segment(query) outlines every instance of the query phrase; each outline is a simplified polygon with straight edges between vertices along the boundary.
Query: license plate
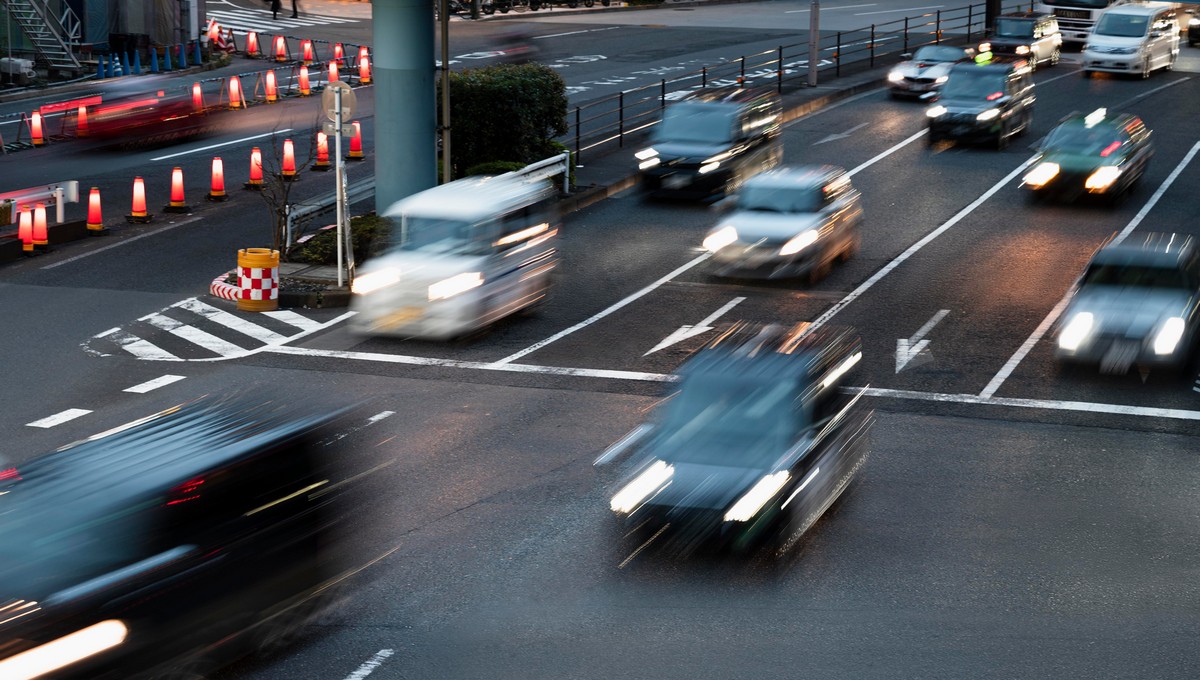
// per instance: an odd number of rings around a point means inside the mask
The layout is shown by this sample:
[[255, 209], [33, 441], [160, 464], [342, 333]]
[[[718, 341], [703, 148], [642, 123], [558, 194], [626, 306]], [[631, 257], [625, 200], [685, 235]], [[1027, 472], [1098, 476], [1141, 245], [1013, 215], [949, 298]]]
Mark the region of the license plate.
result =
[[663, 186], [667, 188], [675, 189], [683, 187], [690, 183], [690, 179], [685, 175], [680, 174], [667, 175], [663, 180]]
[[401, 326], [420, 318], [423, 313], [423, 308], [416, 306], [402, 307], [382, 318], [377, 324], [379, 328], [387, 330]]
[[1126, 341], [1115, 341], [1101, 360], [1100, 368], [1103, 373], [1118, 374], [1126, 373], [1138, 356], [1140, 349], [1140, 343]]

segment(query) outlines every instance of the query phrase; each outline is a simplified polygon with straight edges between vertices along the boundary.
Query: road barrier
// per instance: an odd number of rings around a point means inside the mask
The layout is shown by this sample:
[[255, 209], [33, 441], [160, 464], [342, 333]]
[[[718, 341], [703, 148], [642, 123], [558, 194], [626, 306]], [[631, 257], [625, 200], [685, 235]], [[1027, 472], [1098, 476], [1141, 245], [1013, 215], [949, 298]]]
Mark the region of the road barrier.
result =
[[163, 211], [169, 213], [176, 213], [185, 214], [191, 212], [191, 207], [186, 203], [182, 168], [177, 166], [172, 169], [171, 179], [170, 196], [168, 205], [164, 206]]
[[86, 227], [90, 235], [100, 235], [107, 231], [103, 224], [101, 200], [101, 195], [98, 187], [92, 187], [90, 190], [87, 220]]
[[144, 182], [142, 177], [138, 176], [134, 178], [132, 195], [131, 212], [126, 216], [126, 220], [131, 223], [149, 223], [154, 216], [148, 212]]
[[237, 262], [238, 266], [239, 294], [237, 300], [237, 308], [242, 311], [252, 311], [256, 312], [271, 311], [278, 308], [279, 274], [279, 251], [263, 248], [238, 249]]
[[[0, 193], [0, 203], [7, 203], [13, 206], [32, 205], [36, 203], [53, 204], [56, 208], [55, 217], [56, 223], [63, 223], [65, 219], [65, 204], [79, 202], [79, 196], [78, 181], [72, 180], [32, 188]], [[11, 225], [16, 221], [16, 211], [9, 211], [10, 216], [7, 223]]]

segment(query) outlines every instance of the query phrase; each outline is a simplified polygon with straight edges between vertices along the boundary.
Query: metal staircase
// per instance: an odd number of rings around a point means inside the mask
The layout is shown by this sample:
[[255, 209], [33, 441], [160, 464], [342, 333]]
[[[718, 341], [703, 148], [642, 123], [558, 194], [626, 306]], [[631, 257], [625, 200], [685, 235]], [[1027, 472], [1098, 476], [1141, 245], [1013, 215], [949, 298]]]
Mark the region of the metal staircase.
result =
[[58, 15], [50, 8], [50, 0], [0, 0], [11, 18], [34, 46], [37, 62], [52, 71], [80, 71], [81, 67], [70, 46], [80, 43], [81, 22], [68, 5], [62, 4], [62, 14]]

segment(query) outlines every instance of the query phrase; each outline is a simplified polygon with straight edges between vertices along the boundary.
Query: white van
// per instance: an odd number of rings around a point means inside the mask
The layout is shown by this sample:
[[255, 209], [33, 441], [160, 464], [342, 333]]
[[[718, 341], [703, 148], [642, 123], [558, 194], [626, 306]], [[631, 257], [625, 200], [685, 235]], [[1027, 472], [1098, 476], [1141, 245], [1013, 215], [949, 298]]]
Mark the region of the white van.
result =
[[1143, 78], [1148, 78], [1151, 72], [1160, 68], [1172, 69], [1179, 52], [1179, 31], [1175, 3], [1148, 2], [1113, 6], [1104, 12], [1094, 26], [1083, 49], [1082, 74], [1086, 79], [1095, 71], [1138, 74]]
[[353, 281], [351, 330], [361, 334], [445, 340], [465, 335], [508, 315], [536, 304], [546, 297], [557, 258], [554, 244], [560, 226], [554, 204], [558, 194], [547, 180], [532, 181], [505, 175], [492, 177], [471, 177], [432, 188], [396, 202], [384, 215], [392, 221], [392, 234], [399, 244], [367, 262]]

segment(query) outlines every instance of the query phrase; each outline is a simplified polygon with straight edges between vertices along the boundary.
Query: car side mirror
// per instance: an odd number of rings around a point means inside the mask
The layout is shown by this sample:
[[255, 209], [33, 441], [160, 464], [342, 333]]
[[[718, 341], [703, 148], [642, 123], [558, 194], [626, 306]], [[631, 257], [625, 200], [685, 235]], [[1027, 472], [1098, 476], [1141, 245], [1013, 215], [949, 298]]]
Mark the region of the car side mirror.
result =
[[912, 58], [912, 53], [907, 52], [900, 54], [900, 58], [903, 60], [911, 60]]

